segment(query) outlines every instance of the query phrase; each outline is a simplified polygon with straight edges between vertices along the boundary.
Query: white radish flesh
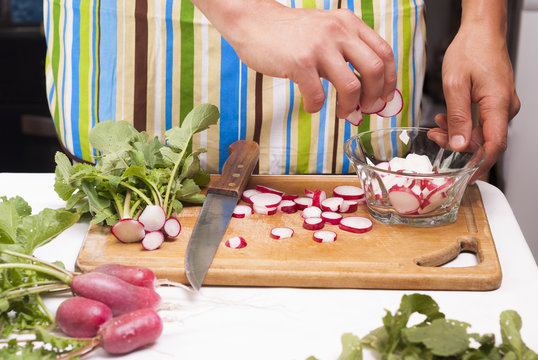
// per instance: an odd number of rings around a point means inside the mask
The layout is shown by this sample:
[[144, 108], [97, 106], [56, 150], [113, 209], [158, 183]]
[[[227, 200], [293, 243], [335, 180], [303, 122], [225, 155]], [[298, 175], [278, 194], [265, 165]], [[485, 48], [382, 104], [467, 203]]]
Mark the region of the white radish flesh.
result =
[[395, 186], [389, 191], [388, 196], [391, 204], [394, 209], [397, 212], [401, 214], [413, 214], [417, 212], [420, 206], [421, 201], [420, 196], [411, 189], [407, 187], [403, 186]]
[[355, 233], [362, 233], [372, 230], [373, 224], [371, 220], [367, 218], [358, 216], [352, 216], [350, 217], [345, 217], [340, 221], [339, 228], [342, 230]]
[[178, 219], [172, 217], [167, 219], [164, 225], [163, 230], [168, 237], [174, 239], [178, 237], [181, 231], [181, 225]]
[[246, 205], [238, 204], [240, 205], [236, 205], [232, 214], [232, 217], [239, 218], [244, 218], [248, 216], [252, 215], [253, 211], [251, 207], [247, 205]]
[[324, 226], [324, 222], [322, 218], [305, 218], [303, 222], [303, 227], [308, 230], [319, 230], [323, 228]]
[[127, 243], [137, 242], [142, 240], [145, 235], [144, 225], [137, 220], [131, 219], [126, 219], [121, 220], [111, 227], [111, 232], [120, 242]]
[[271, 230], [271, 237], [275, 239], [279, 239], [290, 238], [294, 235], [294, 230], [288, 227], [276, 227]]
[[250, 198], [254, 206], [259, 207], [276, 208], [282, 200], [282, 196], [272, 193], [260, 193], [254, 195]]
[[311, 198], [313, 197], [314, 191], [308, 190], [310, 189], [305, 189], [305, 196]]
[[143, 224], [146, 231], [154, 231], [162, 229], [166, 220], [166, 214], [163, 208], [159, 205], [147, 205], [139, 216], [138, 220]]
[[380, 98], [378, 98], [369, 108], [361, 107], [361, 110], [362, 114], [374, 114], [378, 113], [383, 110], [386, 106], [386, 105], [385, 101]]
[[360, 106], [357, 106], [356, 110], [354, 111], [345, 118], [348, 122], [355, 126], [357, 126], [361, 124], [363, 120], [362, 115], [362, 113], [360, 109]]
[[362, 198], [366, 195], [363, 189], [359, 187], [350, 185], [339, 185], [341, 186], [336, 186], [333, 190], [333, 196], [336, 197], [340, 197], [344, 199], [345, 200], [357, 200]]
[[280, 204], [278, 205], [277, 209], [278, 211], [283, 213], [290, 214], [295, 213], [297, 210], [297, 206], [295, 202], [291, 200], [282, 200]]
[[336, 241], [337, 237], [337, 235], [335, 232], [326, 230], [320, 230], [322, 231], [318, 231], [314, 232], [313, 237], [314, 241], [321, 243], [328, 242], [332, 242]]
[[359, 200], [344, 200], [339, 210], [340, 213], [350, 213], [355, 212], [358, 208], [359, 201], [365, 202], [365, 198], [363, 198]]
[[258, 214], [265, 215], [272, 215], [276, 214], [277, 210], [277, 207], [269, 207], [253, 205], [253, 211]]
[[160, 248], [164, 241], [164, 236], [162, 232], [157, 230], [153, 231], [147, 232], [143, 240], [142, 241], [142, 247], [146, 250], [155, 250]]
[[230, 248], [237, 249], [243, 248], [247, 246], [247, 242], [246, 241], [243, 237], [239, 236], [236, 236], [226, 240], [225, 245], [226, 246]]
[[326, 199], [326, 192], [323, 190], [316, 190], [313, 195], [312, 198], [312, 206], [319, 207], [321, 206], [321, 202]]
[[403, 107], [403, 98], [401, 93], [397, 88], [394, 94], [394, 96], [392, 100], [386, 103], [385, 107], [383, 109], [376, 112], [377, 114], [378, 115], [382, 117], [387, 118], [394, 116], [400, 113]]
[[334, 212], [328, 211], [324, 211], [326, 212], [322, 212], [321, 217], [324, 221], [325, 222], [326, 222], [333, 225], [338, 225], [343, 217], [341, 214]]
[[261, 192], [255, 189], [248, 189], [242, 192], [242, 200], [248, 203], [252, 203], [251, 199], [250, 199], [253, 195], [261, 193]]
[[320, 208], [313, 206], [311, 206], [306, 208], [301, 212], [301, 216], [303, 219], [310, 218], [317, 218], [321, 217], [322, 210]]
[[299, 210], [303, 210], [310, 206], [312, 206], [312, 198], [308, 197], [300, 197], [294, 200], [295, 204], [296, 203], [298, 211]]
[[264, 193], [270, 193], [282, 196], [284, 195], [284, 192], [279, 190], [268, 187], [261, 185], [256, 185], [256, 190], [257, 190]]
[[325, 199], [321, 204], [321, 209], [325, 211], [329, 211], [338, 212], [340, 209], [344, 201], [344, 199], [339, 197], [332, 197]]

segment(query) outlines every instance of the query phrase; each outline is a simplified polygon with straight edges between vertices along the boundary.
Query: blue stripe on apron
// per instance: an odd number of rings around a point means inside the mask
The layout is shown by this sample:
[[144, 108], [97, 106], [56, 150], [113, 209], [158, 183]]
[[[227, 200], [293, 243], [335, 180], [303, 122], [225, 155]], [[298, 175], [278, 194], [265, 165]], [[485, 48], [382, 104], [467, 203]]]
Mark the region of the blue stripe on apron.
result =
[[221, 172], [224, 163], [228, 156], [228, 148], [230, 144], [237, 140], [237, 136], [239, 128], [237, 116], [238, 112], [239, 86], [239, 75], [240, 61], [236, 53], [227, 41], [221, 37], [221, 68], [220, 107], [221, 111], [219, 149], [219, 172]]
[[173, 34], [172, 12], [173, 8], [173, 0], [166, 0], [166, 13], [165, 17], [166, 29], [166, 61], [165, 100], [165, 128], [169, 130], [172, 126], [172, 107], [173, 103], [172, 99], [173, 79], [173, 43], [174, 39]]
[[[62, 112], [63, 124], [64, 139], [63, 140], [64, 144], [68, 145], [67, 139], [66, 124], [69, 119], [66, 119], [65, 108], [66, 101], [65, 100], [65, 93], [66, 73], [65, 69], [66, 69], [65, 65], [62, 69], [62, 79], [61, 100], [59, 100], [60, 105], [62, 103], [60, 111]], [[64, 21], [63, 34], [63, 39], [65, 40], [67, 26], [66, 21]], [[64, 15], [67, 11], [67, 2], [65, 2], [63, 7]], [[66, 46], [64, 46], [63, 51], [63, 58], [66, 59]], [[78, 89], [73, 89], [73, 93], [76, 91], [75, 95], [78, 96]]]
[[[317, 159], [316, 162], [316, 173], [320, 174], [323, 173], [324, 157], [325, 134], [327, 111], [328, 96], [326, 96], [322, 109], [320, 111], [320, 115], [318, 133]], [[322, 84], [325, 94], [328, 94], [329, 83], [327, 79], [323, 79]]]
[[[289, 174], [290, 170], [291, 146], [291, 122], [294, 104], [294, 83], [291, 81], [289, 81], [290, 99], [286, 128], [286, 155], [285, 174]], [[295, 9], [295, 0], [290, 0], [290, 7]]]
[[416, 0], [413, 0], [415, 11], [415, 25], [413, 34], [412, 49], [412, 53], [413, 75], [413, 79], [412, 102], [412, 125], [415, 126], [415, 110], [416, 88], [416, 69], [415, 46], [415, 42], [416, 34], [418, 26], [418, 14]]
[[[71, 75], [72, 79], [71, 84], [73, 93], [80, 94], [79, 85], [79, 73], [80, 51], [80, 37], [73, 36], [72, 42], [71, 65]], [[82, 157], [80, 142], [79, 125], [79, 121], [71, 121], [72, 130], [71, 129], [73, 141], [73, 150], [76, 156]], [[72, 34], [80, 34], [80, 24], [81, 0], [73, 0], [72, 6], [73, 10], [72, 12], [73, 16], [73, 29]], [[71, 101], [71, 119], [78, 119], [80, 110], [79, 96], [72, 96]]]
[[100, 14], [100, 31], [104, 36], [101, 35], [99, 41], [99, 95], [98, 118], [102, 121], [116, 118], [116, 87], [117, 33], [117, 12], [115, 1], [112, 8], [106, 8], [107, 2], [102, 2]]
[[[393, 11], [393, 51], [395, 59], [396, 65], [397, 70], [398, 68], [398, 11]], [[396, 134], [397, 133], [393, 132], [391, 138], [393, 153], [392, 155], [393, 157], [397, 156], [397, 143]], [[395, 128], [396, 124], [396, 116], [392, 116], [390, 126]], [[398, 0], [393, 0], [393, 7], [398, 10]], [[402, 75], [405, 76], [405, 74]]]

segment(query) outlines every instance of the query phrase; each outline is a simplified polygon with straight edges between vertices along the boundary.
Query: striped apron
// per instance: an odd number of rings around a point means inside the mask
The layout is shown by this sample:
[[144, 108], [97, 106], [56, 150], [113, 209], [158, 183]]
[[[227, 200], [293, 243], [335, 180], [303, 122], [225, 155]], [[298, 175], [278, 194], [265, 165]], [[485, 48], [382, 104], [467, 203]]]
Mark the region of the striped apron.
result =
[[336, 117], [336, 91], [326, 79], [321, 80], [327, 96], [322, 110], [314, 114], [306, 113], [297, 85], [287, 79], [269, 77], [256, 72], [246, 66], [200, 11], [190, 1], [166, 0], [44, 0], [44, 25], [47, 42], [46, 69], [46, 84], [49, 106], [61, 144], [76, 159], [92, 162], [95, 152], [88, 140], [89, 131], [98, 122], [112, 119], [129, 121], [139, 130], [162, 139], [166, 129], [179, 124], [188, 112], [197, 104], [210, 103], [218, 106], [221, 113], [219, 124], [195, 136], [192, 147], [204, 147], [208, 152], [201, 157], [203, 167], [213, 173], [221, 171], [230, 144], [239, 139], [254, 139], [260, 146], [259, 174], [347, 173], [353, 170], [343, 152], [343, 144], [351, 136], [359, 132], [382, 127], [418, 125], [425, 64], [425, 35], [422, 0], [281, 0], [286, 6], [324, 9], [349, 8], [392, 45], [398, 69], [398, 87], [404, 95], [404, 109], [398, 116], [386, 119], [374, 115], [366, 116], [358, 128]]

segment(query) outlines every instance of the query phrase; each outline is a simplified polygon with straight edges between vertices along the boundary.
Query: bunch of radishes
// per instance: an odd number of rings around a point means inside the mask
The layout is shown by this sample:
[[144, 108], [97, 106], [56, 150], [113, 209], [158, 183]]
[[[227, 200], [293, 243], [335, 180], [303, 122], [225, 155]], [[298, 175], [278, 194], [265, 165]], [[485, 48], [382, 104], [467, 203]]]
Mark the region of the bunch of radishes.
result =
[[362, 114], [368, 115], [375, 114], [385, 118], [389, 118], [396, 115], [400, 113], [403, 107], [403, 98], [401, 93], [397, 88], [394, 94], [393, 100], [386, 102], [380, 98], [372, 104], [370, 108], [362, 108], [359, 106], [357, 106], [356, 110], [346, 117], [347, 121], [356, 126], [360, 125], [363, 121]]
[[167, 218], [165, 211], [161, 205], [147, 205], [137, 219], [127, 217], [122, 219], [111, 227], [111, 233], [120, 241], [124, 243], [131, 243], [141, 241], [142, 247], [147, 250], [155, 250], [161, 247], [166, 237], [173, 239], [177, 238], [181, 231], [181, 225], [178, 219], [172, 216]]
[[[326, 242], [335, 241], [337, 236], [336, 232], [328, 230], [322, 230], [326, 224], [337, 225], [342, 230], [358, 233], [369, 231], [372, 227], [372, 221], [368, 218], [357, 216], [343, 216], [357, 210], [359, 204], [364, 202], [364, 192], [362, 188], [350, 185], [342, 185], [334, 187], [332, 196], [328, 197], [326, 191], [305, 189], [305, 194], [301, 196], [294, 194], [286, 194], [282, 191], [258, 184], [255, 188], [245, 190], [242, 194], [242, 200], [248, 204], [238, 204], [234, 211], [233, 216], [237, 218], [243, 218], [254, 213], [265, 215], [272, 215], [278, 213], [293, 214], [300, 210], [304, 229], [314, 231], [313, 240], [319, 242]], [[291, 238], [294, 234], [294, 230], [285, 226], [272, 228], [270, 236], [275, 239]], [[234, 248], [241, 248], [247, 245], [244, 238], [238, 236], [227, 240], [225, 245]]]
[[[396, 157], [387, 162], [382, 162], [375, 165], [376, 168], [394, 172], [402, 173], [402, 175], [385, 172], [378, 172], [379, 176], [388, 195], [390, 203], [394, 210], [400, 214], [407, 215], [419, 215], [429, 213], [441, 207], [447, 200], [449, 196], [449, 192], [454, 182], [453, 178], [449, 176], [441, 176], [437, 171], [433, 171], [433, 167], [429, 159], [426, 155], [419, 155], [411, 153], [404, 158]], [[377, 178], [372, 177], [370, 184], [367, 188], [370, 191], [373, 198], [380, 199], [384, 198], [381, 186]], [[403, 173], [412, 174], [439, 174], [435, 176], [408, 176]]]
[[138, 348], [155, 342], [162, 332], [163, 328], [162, 320], [156, 311], [161, 302], [161, 297], [155, 290], [155, 275], [150, 269], [143, 267], [112, 264], [100, 265], [92, 272], [73, 276], [69, 284], [75, 296], [62, 302], [56, 311], [56, 321], [60, 330], [70, 337], [91, 339], [88, 346], [66, 356], [68, 358], [85, 353], [99, 345], [103, 347], [106, 352], [113, 354], [121, 354], [130, 352]]

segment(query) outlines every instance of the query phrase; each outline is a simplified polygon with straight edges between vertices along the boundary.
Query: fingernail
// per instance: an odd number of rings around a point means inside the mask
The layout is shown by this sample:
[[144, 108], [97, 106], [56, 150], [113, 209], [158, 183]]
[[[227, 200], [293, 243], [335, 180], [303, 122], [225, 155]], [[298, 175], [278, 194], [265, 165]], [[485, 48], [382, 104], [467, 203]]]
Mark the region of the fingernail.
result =
[[450, 142], [451, 146], [453, 149], [457, 149], [463, 147], [465, 143], [465, 138], [461, 135], [455, 135], [451, 137]]

